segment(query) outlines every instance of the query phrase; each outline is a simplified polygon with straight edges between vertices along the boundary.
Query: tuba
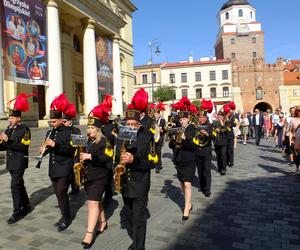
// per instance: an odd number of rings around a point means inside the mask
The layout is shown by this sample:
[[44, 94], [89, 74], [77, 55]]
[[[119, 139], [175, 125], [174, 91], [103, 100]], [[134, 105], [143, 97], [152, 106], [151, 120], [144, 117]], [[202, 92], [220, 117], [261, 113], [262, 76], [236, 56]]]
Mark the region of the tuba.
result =
[[[122, 189], [122, 177], [126, 170], [125, 164], [120, 163], [115, 167], [114, 171], [115, 173], [113, 177], [114, 179], [114, 183], [115, 191], [120, 193]], [[121, 155], [126, 153], [126, 142], [125, 140], [121, 142], [120, 149], [120, 157], [121, 159]]]

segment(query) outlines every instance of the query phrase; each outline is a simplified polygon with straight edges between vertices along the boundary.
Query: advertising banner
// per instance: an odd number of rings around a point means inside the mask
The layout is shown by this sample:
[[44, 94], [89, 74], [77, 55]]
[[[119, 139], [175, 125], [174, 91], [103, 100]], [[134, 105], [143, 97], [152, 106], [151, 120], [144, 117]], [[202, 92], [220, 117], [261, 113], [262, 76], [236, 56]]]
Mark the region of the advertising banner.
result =
[[103, 38], [99, 36], [96, 36], [96, 45], [97, 67], [98, 88], [99, 98], [101, 103], [103, 99], [103, 95], [108, 94], [113, 95], [113, 62], [112, 45], [112, 41], [107, 38]]
[[4, 64], [4, 79], [20, 83], [36, 85], [48, 85], [47, 55], [46, 22], [46, 5], [36, 0], [2, 0], [0, 4], [1, 12], [2, 41]]

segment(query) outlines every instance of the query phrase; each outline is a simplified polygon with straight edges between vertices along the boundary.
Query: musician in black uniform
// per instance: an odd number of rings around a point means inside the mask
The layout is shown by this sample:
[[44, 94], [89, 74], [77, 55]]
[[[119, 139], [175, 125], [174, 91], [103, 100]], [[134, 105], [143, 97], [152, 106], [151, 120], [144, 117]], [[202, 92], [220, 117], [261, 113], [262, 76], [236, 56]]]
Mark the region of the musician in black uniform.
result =
[[193, 138], [195, 135], [195, 126], [189, 123], [189, 111], [179, 111], [178, 115], [182, 130], [178, 132], [170, 138], [169, 147], [173, 149], [174, 155], [174, 161], [176, 166], [178, 178], [181, 184], [182, 191], [184, 195], [185, 201], [185, 206], [183, 212], [182, 220], [184, 221], [189, 218], [189, 214], [192, 209], [191, 197], [192, 195], [192, 186], [191, 184], [194, 177], [196, 165], [195, 164], [195, 145], [193, 142]]
[[126, 125], [136, 129], [138, 128], [137, 141], [132, 143], [127, 146], [126, 153], [121, 155], [121, 164], [127, 165], [123, 180], [122, 193], [125, 209], [129, 218], [132, 223], [132, 230], [133, 234], [132, 236], [133, 242], [128, 249], [139, 250], [145, 249], [146, 227], [147, 225], [146, 212], [148, 201], [148, 195], [150, 187], [150, 171], [154, 166], [152, 162], [148, 158], [151, 150], [150, 147], [150, 143], [153, 139], [152, 133], [145, 129], [145, 127], [141, 126], [140, 119], [140, 112], [135, 110], [128, 110], [126, 113]]
[[[196, 159], [196, 166], [197, 166], [199, 182], [200, 186], [199, 191], [203, 192], [204, 196], [208, 198], [211, 194], [211, 169], [212, 153], [211, 142], [213, 130], [212, 125], [209, 121], [207, 115], [207, 111], [204, 107], [199, 109], [199, 125], [196, 129], [195, 137], [193, 141], [197, 146], [195, 151]], [[206, 102], [204, 99], [204, 103]]]
[[[61, 121], [62, 119], [62, 113], [66, 107], [63, 108], [56, 106], [57, 109], [50, 110], [50, 124], [52, 129], [47, 132], [46, 138], [44, 146], [47, 150], [44, 152], [44, 156], [49, 153], [49, 176], [51, 180], [58, 202], [62, 217], [53, 225], [57, 227], [57, 231], [62, 231], [66, 229], [71, 224], [71, 220], [69, 204], [68, 190], [70, 182], [70, 176], [73, 169], [73, 159], [75, 152], [75, 150], [71, 142], [71, 131], [70, 127], [63, 126]], [[41, 148], [41, 154], [44, 149]]]
[[229, 105], [226, 106], [229, 108], [224, 108], [225, 115], [225, 124], [228, 129], [227, 140], [227, 164], [229, 167], [233, 167], [234, 163], [234, 137], [235, 139], [234, 130], [235, 126], [236, 128], [236, 123], [235, 118], [236, 120], [234, 113]]
[[[76, 110], [74, 104], [70, 103], [65, 111], [63, 112], [61, 121], [63, 125], [70, 128], [71, 130], [71, 134], [75, 134], [80, 135], [81, 133], [80, 129], [74, 126], [72, 120], [73, 119], [76, 117]], [[71, 190], [69, 193], [69, 195], [74, 195], [79, 193], [79, 187], [75, 185], [74, 171], [72, 171], [70, 177]], [[73, 158], [73, 165], [79, 161], [78, 149], [77, 149]]]
[[217, 118], [213, 123], [214, 130], [216, 134], [215, 141], [214, 143], [217, 160], [218, 172], [219, 170], [220, 175], [224, 175], [226, 174], [227, 158], [227, 148], [228, 136], [229, 130], [228, 132], [228, 127], [225, 126], [225, 113], [221, 111], [219, 111], [217, 117]]
[[109, 115], [103, 104], [101, 104], [94, 108], [88, 119], [88, 125], [87, 132], [89, 139], [89, 141], [86, 153], [80, 153], [80, 160], [83, 161], [86, 168], [86, 181], [84, 185], [88, 198], [88, 222], [86, 234], [81, 244], [86, 248], [90, 248], [92, 246], [94, 238], [94, 232], [97, 222], [99, 223], [97, 230], [96, 235], [103, 233], [108, 227], [107, 221], [105, 217], [104, 211], [101, 200], [110, 176], [113, 156], [113, 149], [111, 148], [109, 139], [104, 136], [101, 130], [103, 125], [108, 123], [108, 117]]
[[0, 151], [6, 151], [6, 167], [9, 171], [11, 176], [11, 191], [13, 203], [13, 213], [7, 221], [8, 225], [14, 223], [21, 219], [29, 213], [31, 209], [31, 207], [26, 190], [24, 183], [23, 176], [26, 168], [28, 168], [28, 156], [28, 150], [30, 142], [31, 136], [30, 130], [27, 126], [22, 123], [21, 116], [21, 112], [29, 110], [24, 107], [28, 105], [26, 97], [24, 98], [25, 106], [23, 101], [19, 102], [21, 93], [17, 98], [15, 106], [13, 110], [10, 110], [9, 117], [9, 125], [5, 132], [0, 135]]
[[155, 121], [159, 128], [160, 134], [158, 142], [157, 141], [155, 145], [156, 147], [156, 152], [158, 156], [158, 162], [155, 166], [156, 173], [159, 173], [162, 168], [161, 153], [164, 140], [164, 136], [165, 132], [166, 122], [164, 118], [162, 117], [160, 112], [165, 110], [164, 105], [165, 104], [159, 103], [156, 108], [154, 113], [154, 117]]

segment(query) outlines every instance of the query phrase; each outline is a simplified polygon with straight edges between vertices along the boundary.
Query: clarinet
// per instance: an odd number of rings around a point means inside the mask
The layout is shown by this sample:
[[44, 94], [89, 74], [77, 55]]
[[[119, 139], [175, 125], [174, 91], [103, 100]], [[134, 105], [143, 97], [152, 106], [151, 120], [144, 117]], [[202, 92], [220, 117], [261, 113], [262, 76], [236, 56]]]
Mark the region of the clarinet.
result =
[[50, 130], [49, 134], [45, 140], [45, 141], [43, 144], [43, 149], [39, 157], [38, 164], [37, 162], [36, 168], [40, 168], [42, 161], [44, 157], [44, 154], [47, 148], [45, 144], [45, 143], [48, 139], [50, 139], [51, 136], [54, 129], [52, 126], [51, 132]]

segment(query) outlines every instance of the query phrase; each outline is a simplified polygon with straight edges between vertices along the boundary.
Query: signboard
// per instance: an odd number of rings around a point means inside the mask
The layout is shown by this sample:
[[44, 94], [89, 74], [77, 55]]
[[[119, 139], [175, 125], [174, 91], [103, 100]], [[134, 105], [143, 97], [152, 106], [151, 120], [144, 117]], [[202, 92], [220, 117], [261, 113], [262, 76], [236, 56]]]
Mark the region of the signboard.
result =
[[47, 60], [46, 21], [46, 5], [36, 0], [4, 0], [0, 2], [1, 14], [2, 40], [4, 63], [4, 79], [20, 83], [38, 85], [44, 85], [48, 84]]
[[98, 89], [99, 97], [99, 103], [101, 103], [103, 99], [103, 95], [108, 94], [113, 95], [113, 62], [112, 45], [112, 41], [107, 38], [103, 38], [99, 36], [96, 36], [96, 46], [97, 68]]

